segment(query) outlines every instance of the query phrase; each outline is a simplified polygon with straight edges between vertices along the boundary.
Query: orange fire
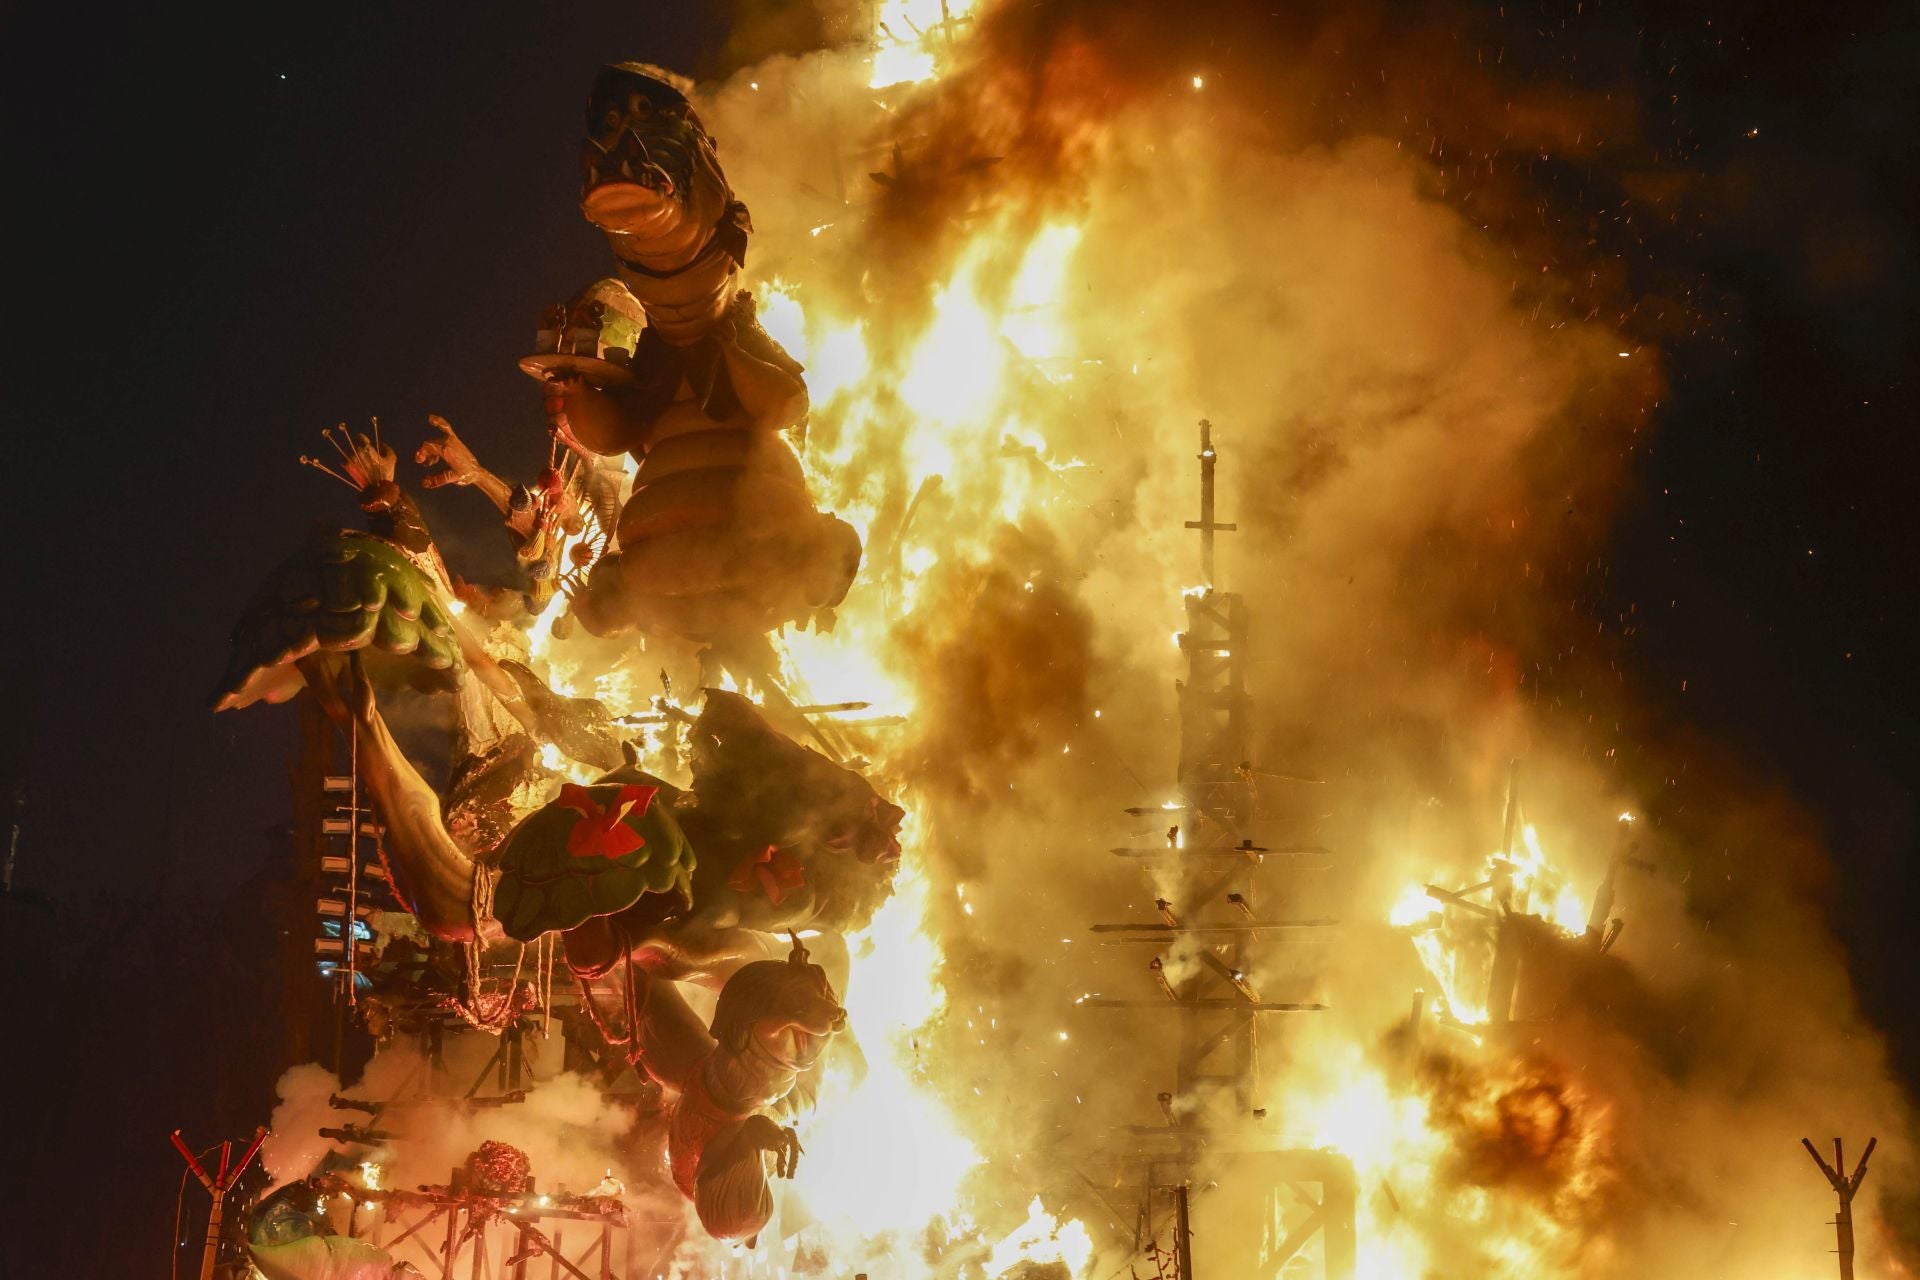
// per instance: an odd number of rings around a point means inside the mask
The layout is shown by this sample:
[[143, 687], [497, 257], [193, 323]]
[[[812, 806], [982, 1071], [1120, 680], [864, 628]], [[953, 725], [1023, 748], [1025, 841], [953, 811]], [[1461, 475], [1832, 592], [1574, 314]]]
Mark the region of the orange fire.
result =
[[[832, 730], [879, 775], [900, 784], [909, 819], [898, 891], [867, 929], [850, 938], [852, 970], [843, 996], [867, 1069], [830, 1075], [801, 1134], [806, 1151], [790, 1191], [805, 1205], [809, 1236], [843, 1267], [903, 1278], [950, 1274], [904, 1242], [935, 1240], [979, 1254], [979, 1275], [996, 1278], [1022, 1261], [1063, 1264], [1074, 1277], [1109, 1274], [1124, 1258], [1099, 1258], [1077, 1189], [1026, 1190], [991, 1096], [958, 1086], [931, 1048], [956, 1018], [990, 1050], [992, 1010], [956, 1008], [942, 915], [978, 920], [967, 882], [930, 854], [911, 728], [932, 696], [918, 650], [941, 570], [997, 563], [1006, 530], [1036, 531], [1071, 545], [1123, 525], [1111, 559], [1078, 566], [1110, 660], [1162, 675], [1183, 622], [1182, 591], [1201, 591], [1179, 537], [1191, 443], [1123, 419], [1133, 400], [1159, 407], [1188, 389], [1194, 375], [1164, 351], [1126, 349], [1121, 339], [1154, 333], [1151, 320], [1090, 312], [1089, 293], [1114, 304], [1111, 227], [1103, 240], [1092, 208], [1015, 202], [971, 212], [917, 308], [887, 308], [847, 277], [849, 257], [830, 246], [859, 230], [857, 207], [785, 227], [762, 214], [768, 273], [752, 283], [763, 324], [806, 367], [814, 412], [799, 452], [818, 500], [861, 532], [867, 560], [830, 626], [775, 636], [782, 688], [796, 704], [858, 703], [867, 722]], [[1515, 1280], [1605, 1273], [1606, 1239], [1584, 1225], [1610, 1193], [1610, 1104], [1490, 1031], [1487, 948], [1420, 879], [1349, 925], [1397, 929], [1425, 973], [1429, 1043], [1397, 1054], [1381, 1051], [1395, 1024], [1339, 1020], [1304, 1034], [1302, 1051], [1272, 1057], [1256, 1092], [1289, 1144], [1342, 1153], [1356, 1170], [1361, 1278], [1392, 1280], [1447, 1274], [1470, 1236], [1479, 1276]], [[866, 55], [823, 54], [803, 70], [754, 70], [715, 90], [720, 121], [744, 92], [771, 97], [783, 75], [819, 94], [875, 93], [890, 112], [967, 55], [969, 5], [953, 0], [885, 0]], [[644, 713], [659, 695], [660, 652], [637, 650], [610, 664], [597, 642], [558, 627], [564, 599], [526, 632], [502, 627], [494, 643], [533, 662], [559, 692], [600, 698], [617, 714]], [[1588, 928], [1587, 896], [1527, 823], [1499, 860], [1509, 909], [1570, 940]], [[1435, 435], [1395, 463], [1407, 475], [1347, 481], [1408, 489], [1450, 465], [1450, 436]], [[1389, 363], [1422, 344], [1444, 345], [1454, 327], [1491, 326], [1490, 312], [1427, 332], [1382, 316]], [[1503, 357], [1472, 349], [1459, 378], [1514, 382]], [[670, 727], [648, 728], [649, 767], [671, 776]], [[1153, 709], [1114, 698], [1092, 716], [1155, 723]], [[1184, 135], [1172, 127], [1127, 142], [1172, 150]], [[1417, 867], [1419, 872], [1485, 879], [1485, 866]], [[1032, 1086], [1072, 1097], [1077, 1085], [1058, 1072]], [[1081, 482], [1097, 474], [1114, 510], [1100, 510]], [[1036, 939], [1079, 933], [1082, 921], [1048, 922]], [[1355, 500], [1365, 519], [1387, 527], [1394, 514]], [[767, 211], [797, 193], [751, 191]], [[1018, 720], [1024, 705], [995, 705], [991, 714]], [[1288, 370], [1278, 381], [1296, 387], [1312, 373]], [[1050, 755], [1073, 755], [1073, 742], [1048, 742]], [[1210, 83], [1194, 73], [1181, 101]], [[1352, 623], [1330, 611], [1327, 629]], [[1301, 557], [1331, 555], [1316, 542]]]

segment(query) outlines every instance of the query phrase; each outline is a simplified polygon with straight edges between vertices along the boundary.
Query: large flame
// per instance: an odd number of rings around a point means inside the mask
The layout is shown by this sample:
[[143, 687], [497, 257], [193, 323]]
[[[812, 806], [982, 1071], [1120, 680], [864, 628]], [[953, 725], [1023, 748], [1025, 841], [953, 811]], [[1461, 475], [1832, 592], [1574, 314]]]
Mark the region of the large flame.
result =
[[[798, 450], [819, 503], [859, 529], [867, 554], [858, 580], [830, 625], [775, 636], [783, 693], [796, 704], [854, 704], [822, 728], [884, 778], [908, 780], [896, 798], [911, 812], [897, 894], [850, 944], [851, 971], [843, 994], [865, 1069], [837, 1066], [823, 1084], [791, 1192], [801, 1237], [847, 1274], [864, 1265], [874, 1276], [1000, 1275], [1024, 1260], [1089, 1275], [1095, 1253], [1078, 1190], [999, 1194], [1017, 1183], [1004, 1140], [994, 1149], [997, 1100], [957, 1081], [934, 1051], [950, 1009], [942, 910], [976, 919], [966, 884], [942, 878], [902, 732], [931, 701], [909, 627], [942, 567], [995, 564], [1000, 530], [1065, 521], [1085, 472], [1109, 466], [1098, 431], [1063, 429], [1087, 408], [1085, 385], [1141, 385], [1156, 377], [1155, 352], [1103, 349], [1113, 334], [1081, 315], [1080, 296], [1111, 264], [1084, 261], [1093, 215], [1048, 208], [974, 210], [914, 306], [884, 311], [842, 277], [847, 259], [797, 252], [774, 256], [777, 273], [751, 281], [763, 324], [807, 369], [814, 414]], [[1520, 825], [1515, 846], [1459, 866], [1439, 862], [1359, 925], [1390, 926], [1411, 940], [1432, 996], [1420, 1012], [1429, 1043], [1396, 1059], [1379, 1051], [1380, 1027], [1338, 1023], [1270, 1073], [1260, 1095], [1292, 1146], [1340, 1152], [1356, 1171], [1361, 1276], [1378, 1280], [1458, 1273], [1510, 1279], [1594, 1273], [1605, 1246], [1582, 1235], [1582, 1213], [1607, 1190], [1607, 1107], [1503, 1039], [1489, 1014], [1487, 919], [1429, 894], [1428, 882], [1459, 888], [1498, 879], [1504, 896], [1493, 910], [1520, 913], [1569, 944], [1588, 928], [1587, 903], [1574, 877], [1548, 859], [1534, 824]], [[599, 697], [619, 714], [644, 714], [684, 695], [658, 686], [659, 654], [640, 650], [609, 666], [603, 649], [562, 630], [559, 600], [527, 632], [507, 635], [561, 692]], [[870, 57], [856, 72], [871, 89], [898, 96], [937, 81], [966, 47], [968, 6], [953, 0], [885, 0]], [[1173, 660], [1183, 591], [1204, 596], [1189, 563], [1158, 562], [1086, 568], [1087, 588], [1160, 665]], [[1174, 498], [1142, 484], [1115, 518], [1180, 528]], [[1131, 463], [1188, 465], [1189, 447], [1135, 439]], [[671, 718], [645, 727], [652, 768], [673, 771]], [[773, 1231], [756, 1256], [783, 1275]], [[846, 229], [836, 220], [802, 229], [805, 242]], [[934, 1259], [971, 1257], [964, 1272]], [[755, 192], [769, 206], [791, 193]], [[1450, 1271], [1466, 1255], [1478, 1271]]]
[[[1408, 884], [1388, 912], [1389, 924], [1408, 931], [1424, 966], [1440, 993], [1435, 1004], [1460, 1025], [1477, 1026], [1487, 1023], [1486, 990], [1491, 952], [1487, 936], [1493, 926], [1467, 909], [1452, 908], [1425, 883]], [[1474, 872], [1479, 885], [1500, 884], [1503, 897], [1481, 903], [1489, 910], [1536, 916], [1566, 938], [1581, 936], [1588, 924], [1588, 905], [1568, 876], [1546, 858], [1535, 824], [1522, 826], [1520, 849], [1491, 853]]]
[[[791, 631], [776, 638], [784, 690], [797, 703], [862, 703], [860, 717], [913, 717], [918, 693], [901, 671], [898, 633], [928, 575], [943, 563], [989, 558], [992, 529], [1042, 513], [1061, 496], [1058, 479], [1088, 464], [1053, 450], [1045, 414], [1064, 410], [1045, 393], [1074, 381], [1080, 358], [1069, 299], [1083, 233], [1080, 223], [1058, 216], [1044, 222], [984, 217], [931, 290], [917, 330], [892, 329], [878, 342], [866, 316], [834, 309], [845, 291], [794, 268], [754, 284], [763, 325], [807, 367], [815, 417], [800, 454], [821, 502], [862, 532], [868, 561], [830, 630]], [[970, 916], [964, 885], [936, 885], [922, 853], [923, 826], [910, 820], [898, 890], [867, 929], [849, 939], [852, 964], [844, 999], [866, 1063], [863, 1073], [837, 1067], [823, 1083], [791, 1193], [806, 1206], [804, 1240], [891, 1277], [933, 1276], [940, 1268], [906, 1243], [935, 1237], [961, 1253], [974, 1248], [987, 1278], [1025, 1262], [1065, 1264], [1073, 1276], [1087, 1276], [1094, 1250], [1088, 1229], [1036, 1195], [1012, 1219], [976, 1194], [994, 1178], [930, 1052], [928, 1032], [946, 1013], [942, 949], [929, 904], [934, 892], [953, 894]], [[1427, 1099], [1346, 1043], [1283, 1086], [1286, 1114], [1312, 1118], [1296, 1140], [1347, 1154], [1363, 1178], [1417, 1198], [1452, 1148]], [[883, 6], [872, 84], [890, 88], [936, 77], [951, 49], [962, 5], [892, 0]], [[645, 655], [607, 668], [554, 633], [564, 602], [556, 600], [530, 630], [530, 655], [560, 692], [598, 697], [620, 712], [647, 709]], [[1418, 1240], [1368, 1208], [1362, 1216], [1363, 1274], [1371, 1280], [1419, 1275], [1425, 1255]], [[1546, 862], [1531, 826], [1511, 870], [1518, 893], [1549, 896], [1555, 922], [1583, 920], [1579, 900]], [[1486, 1020], [1462, 965], [1433, 927], [1417, 939], [1452, 1016], [1464, 1026]], [[889, 773], [895, 741], [885, 728], [849, 732], [880, 773]], [[1394, 924], [1436, 924], [1441, 909], [1419, 889], [1392, 913]], [[1514, 1276], [1532, 1275], [1544, 1251], [1517, 1231], [1504, 1249]], [[1484, 1196], [1443, 1206], [1493, 1228], [1501, 1207]], [[1177, 618], [1181, 582], [1173, 580], [1160, 607]], [[915, 502], [936, 489], [945, 502]]]
[[[823, 300], [837, 294], [794, 275], [755, 282], [761, 323], [807, 367], [815, 423], [801, 450], [802, 462], [824, 505], [859, 529], [869, 553], [862, 577], [828, 630], [791, 631], [774, 637], [783, 696], [798, 704], [858, 704], [822, 727], [857, 747], [881, 776], [891, 771], [892, 725], [914, 714], [917, 694], [896, 661], [896, 628], [912, 609], [921, 580], [944, 559], [982, 555], [994, 521], [943, 515], [969, 506], [1010, 522], [1052, 497], [1039, 477], [1085, 464], [1051, 456], [1043, 429], [1019, 416], [1023, 367], [1067, 377], [1073, 338], [1061, 305], [1080, 228], [1062, 221], [1026, 234], [984, 226], [935, 294], [920, 333], [889, 333], [883, 360], [861, 314], [836, 314]], [[867, 928], [848, 938], [851, 966], [843, 997], [863, 1061], [859, 1070], [837, 1059], [822, 1082], [814, 1115], [799, 1122], [804, 1151], [785, 1203], [804, 1207], [799, 1247], [825, 1251], [837, 1268], [902, 1278], [946, 1274], [916, 1243], [932, 1237], [980, 1256], [993, 1277], [1023, 1261], [1060, 1262], [1084, 1276], [1094, 1250], [1086, 1228], [1032, 1197], [1023, 1220], [979, 1199], [969, 1181], [984, 1159], [940, 1085], [926, 1033], [946, 1012], [942, 949], [930, 917], [931, 869], [923, 859], [915, 796], [896, 796], [909, 812], [896, 891]], [[564, 627], [565, 598], [557, 595], [527, 629], [500, 626], [488, 642], [502, 656], [523, 657], [561, 694], [599, 698], [617, 715], [644, 714], [661, 704], [657, 655], [644, 645], [609, 664], [605, 648]], [[903, 86], [933, 78], [951, 57], [968, 5], [958, 0], [892, 0], [881, 6], [871, 73], [874, 87]], [[672, 775], [671, 727], [642, 725], [648, 767]], [[591, 773], [548, 747], [542, 763], [579, 781]], [[783, 1246], [772, 1230], [759, 1252], [784, 1276]], [[935, 488], [951, 501], [914, 510], [914, 496]], [[726, 1251], [715, 1245], [712, 1266], [723, 1268]]]
[[926, 81], [938, 74], [956, 39], [954, 27], [973, 7], [972, 0], [884, 0], [876, 7], [872, 70], [869, 82], [872, 88], [881, 89]]

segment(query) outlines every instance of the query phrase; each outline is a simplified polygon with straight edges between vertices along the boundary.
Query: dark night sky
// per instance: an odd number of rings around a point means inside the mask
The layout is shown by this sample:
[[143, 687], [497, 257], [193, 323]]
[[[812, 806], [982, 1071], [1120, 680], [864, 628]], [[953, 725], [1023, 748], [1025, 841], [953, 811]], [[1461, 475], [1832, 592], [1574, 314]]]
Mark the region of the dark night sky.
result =
[[[238, 991], [250, 990], [245, 905], [285, 811], [286, 713], [205, 714], [231, 621], [259, 576], [326, 509], [348, 514], [346, 492], [293, 464], [322, 426], [376, 415], [407, 445], [439, 411], [506, 469], [543, 451], [535, 389], [514, 367], [540, 307], [605, 269], [605, 252], [574, 206], [577, 110], [594, 66], [626, 55], [711, 71], [726, 17], [703, 6], [627, 4], [422, 4], [264, 9], [9, 5], [0, 10], [0, 76], [7, 98], [7, 308], [19, 359], [6, 383], [5, 770], [28, 785], [19, 881], [36, 900], [4, 914], [7, 1005], [52, 1020], [2, 1056], [34, 1098], [19, 1149], [49, 1152], [39, 1163], [6, 1160], [0, 1215], [46, 1211], [55, 1181], [110, 1168], [111, 1195], [54, 1248], [152, 1273], [177, 1175], [164, 1135], [177, 1124], [203, 1140], [249, 1130], [271, 1096], [254, 1023], [186, 974], [185, 958], [218, 960]], [[1920, 1074], [1920, 1004], [1905, 991], [1911, 913], [1920, 900], [1912, 784], [1920, 751], [1920, 628], [1914, 384], [1918, 11], [1911, 5], [1804, 6], [1798, 17], [1676, 3], [1588, 4], [1541, 61], [1595, 52], [1630, 62], [1651, 144], [1709, 175], [1687, 216], [1642, 246], [1648, 286], [1693, 280], [1704, 325], [1666, 341], [1673, 385], [1611, 552], [1611, 601], [1684, 600], [1689, 607], [1632, 638], [1627, 655], [1646, 690], [1783, 775], [1828, 829], [1841, 872], [1833, 908], [1870, 1004], [1913, 1075]], [[1476, 37], [1520, 49], [1576, 12], [1569, 3], [1476, 10]], [[492, 547], [481, 501], [456, 491], [431, 512], [455, 552]]]

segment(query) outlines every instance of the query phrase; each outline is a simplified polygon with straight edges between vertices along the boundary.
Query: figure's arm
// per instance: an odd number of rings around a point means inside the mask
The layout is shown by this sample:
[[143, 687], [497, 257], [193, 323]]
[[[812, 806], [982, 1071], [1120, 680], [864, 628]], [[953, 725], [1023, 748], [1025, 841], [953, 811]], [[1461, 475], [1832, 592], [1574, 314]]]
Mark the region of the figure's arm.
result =
[[[336, 723], [355, 726], [359, 748], [359, 774], [385, 830], [385, 849], [397, 866], [403, 899], [430, 934], [451, 941], [492, 940], [499, 936], [498, 923], [476, 921], [473, 908], [475, 864], [445, 826], [438, 795], [401, 751], [379, 710], [355, 652], [343, 662], [338, 655], [319, 653], [300, 659], [300, 668], [320, 705]], [[477, 874], [493, 874], [482, 867]]]
[[773, 1201], [764, 1154], [772, 1154], [775, 1176], [792, 1177], [802, 1150], [795, 1133], [762, 1114], [753, 1114], [735, 1128], [716, 1137], [701, 1156], [695, 1183], [694, 1204], [699, 1219], [710, 1235], [722, 1241], [753, 1240], [772, 1216]]
[[481, 490], [503, 516], [508, 513], [512, 487], [482, 466], [472, 451], [457, 435], [448, 421], [439, 415], [429, 415], [428, 422], [442, 433], [440, 439], [430, 439], [421, 445], [415, 456], [415, 462], [423, 466], [440, 465], [443, 469], [425, 476], [422, 483], [430, 489], [453, 485], [471, 485]]
[[396, 482], [397, 457], [391, 446], [363, 434], [356, 437], [345, 459], [345, 474], [359, 489], [360, 507], [367, 514], [370, 531], [430, 563], [445, 588], [452, 581], [415, 499]]
[[809, 399], [804, 380], [786, 370], [749, 352], [736, 340], [722, 339], [721, 350], [734, 391], [743, 409], [757, 426], [770, 430], [784, 430], [797, 424], [807, 416]]

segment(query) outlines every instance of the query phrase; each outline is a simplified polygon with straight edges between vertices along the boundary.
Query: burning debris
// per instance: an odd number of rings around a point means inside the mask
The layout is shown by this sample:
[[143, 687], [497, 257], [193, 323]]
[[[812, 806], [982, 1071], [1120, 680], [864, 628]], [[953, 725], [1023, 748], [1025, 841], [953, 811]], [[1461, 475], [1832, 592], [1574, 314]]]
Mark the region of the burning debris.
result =
[[[289, 1071], [264, 1155], [276, 1188], [248, 1209], [247, 1256], [271, 1280], [351, 1275], [826, 1276], [953, 1280], [1102, 1276], [1583, 1277], [1680, 1268], [1755, 1278], [1812, 1249], [1777, 1216], [1727, 1236], [1736, 1204], [1773, 1194], [1769, 1144], [1830, 1062], [1717, 1018], [1736, 959], [1688, 918], [1676, 856], [1629, 817], [1556, 864], [1540, 833], [1601, 833], [1635, 779], [1594, 762], [1581, 726], [1520, 696], [1521, 648], [1548, 610], [1511, 604], [1486, 581], [1534, 504], [1605, 490], [1612, 473], [1539, 442], [1638, 418], [1650, 376], [1606, 360], [1618, 336], [1507, 280], [1458, 214], [1425, 191], [1423, 162], [1361, 137], [1318, 148], [1302, 122], [1258, 123], [1225, 74], [1181, 72], [1149, 95], [1135, 38], [1067, 5], [1057, 31], [1010, 6], [887, 4], [865, 43], [771, 62], [711, 87], [635, 62], [605, 67], [588, 95], [581, 209], [614, 250], [614, 272], [545, 312], [521, 366], [543, 386], [548, 464], [525, 483], [493, 473], [443, 418], [413, 453], [426, 488], [475, 487], [502, 517], [516, 575], [486, 586], [457, 575], [381, 434], [328, 436], [368, 527], [326, 530], [276, 569], [241, 617], [215, 707], [300, 700], [321, 971], [342, 1017], [333, 1067]], [[784, 202], [746, 275], [751, 220], [733, 185]], [[1905, 1112], [1878, 1076], [1834, 1120]], [[1143, 282], [1109, 267], [1162, 262], [1171, 226], [1185, 260]], [[1828, 1002], [1790, 993], [1782, 1017], [1824, 1028]], [[1865, 1161], [1839, 1191], [1844, 1266]], [[1195, 406], [1228, 425], [1199, 424], [1200, 506], [1189, 507]], [[1102, 857], [1099, 832], [1123, 811], [1137, 830]], [[1675, 1168], [1659, 1147], [1676, 1128], [1695, 1139]], [[1199, 582], [1174, 538], [1199, 533]]]

